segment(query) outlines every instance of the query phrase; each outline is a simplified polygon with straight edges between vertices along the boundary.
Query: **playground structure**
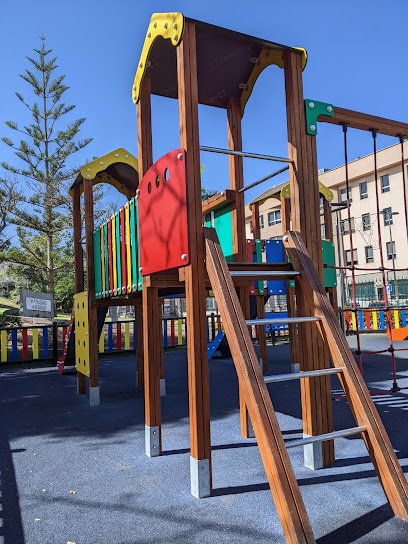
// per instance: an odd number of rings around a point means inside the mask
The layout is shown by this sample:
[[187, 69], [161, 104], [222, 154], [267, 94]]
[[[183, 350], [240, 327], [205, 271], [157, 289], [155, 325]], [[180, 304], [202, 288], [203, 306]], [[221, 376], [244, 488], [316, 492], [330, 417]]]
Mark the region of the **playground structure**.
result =
[[[214, 293], [239, 379], [242, 435], [249, 436], [251, 422], [286, 539], [290, 543], [314, 543], [314, 537], [287, 451], [291, 447], [304, 447], [306, 465], [313, 469], [334, 464], [333, 438], [361, 434], [391, 507], [396, 516], [408, 521], [408, 489], [405, 477], [325, 291], [319, 211], [320, 190], [317, 175], [316, 141], [317, 121], [326, 121], [365, 130], [408, 138], [408, 125], [403, 124], [303, 99], [302, 72], [306, 63], [306, 52], [189, 19], [178, 13], [154, 14], [149, 25], [132, 92], [133, 100], [137, 105], [138, 161], [122, 149], [85, 166], [73, 186], [76, 298], [72, 322], [75, 326], [75, 351], [79, 394], [85, 393], [88, 375], [91, 404], [99, 403], [98, 360], [98, 341], [103, 314], [109, 305], [134, 304], [138, 334], [136, 341], [136, 358], [139, 381], [144, 373], [146, 440], [146, 452], [150, 457], [161, 455], [160, 381], [163, 375], [163, 357], [158, 297], [185, 292], [187, 308], [187, 340], [191, 449], [190, 466], [192, 495], [206, 498], [212, 492], [209, 390], [205, 294], [211, 288]], [[289, 166], [289, 198], [282, 197], [283, 253], [275, 262], [254, 262], [253, 255], [262, 251], [262, 240], [254, 227], [254, 241], [247, 243], [244, 230], [243, 157], [283, 162]], [[241, 117], [260, 71], [273, 63], [284, 70], [288, 132], [288, 158], [242, 152]], [[284, 321], [289, 325], [292, 360], [299, 364], [300, 372], [264, 378], [248, 330], [249, 325], [265, 326]], [[304, 438], [285, 443], [279, 428], [266, 383], [294, 379], [300, 379]], [[150, 94], [179, 99], [180, 147], [153, 163]], [[201, 204], [200, 151], [222, 152], [229, 156], [230, 188]], [[228, 151], [199, 146], [198, 103], [227, 109]], [[92, 184], [104, 180], [114, 184], [131, 199], [121, 210], [99, 228], [93, 229]], [[330, 390], [330, 375], [337, 374], [356, 421], [355, 427], [334, 432]], [[285, 281], [288, 298], [288, 318], [263, 319], [263, 281]], [[85, 293], [81, 234], [80, 195], [83, 190], [85, 203], [86, 291]], [[216, 227], [226, 221], [231, 224], [231, 240], [218, 239]], [[249, 289], [257, 299], [258, 320], [250, 319]], [[329, 205], [324, 204], [329, 228]], [[330, 297], [334, 303], [335, 292], [331, 286]], [[261, 344], [262, 364], [267, 364]], [[203, 212], [208, 226], [202, 227]], [[210, 228], [212, 211], [215, 228]]]

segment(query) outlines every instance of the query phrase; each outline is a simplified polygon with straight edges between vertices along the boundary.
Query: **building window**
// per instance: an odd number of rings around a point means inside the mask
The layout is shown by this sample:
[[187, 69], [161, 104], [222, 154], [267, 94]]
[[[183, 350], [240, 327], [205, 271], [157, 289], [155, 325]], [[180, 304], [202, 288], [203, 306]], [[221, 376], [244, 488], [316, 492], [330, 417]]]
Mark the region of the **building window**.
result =
[[[346, 265], [348, 266], [352, 265], [351, 258], [351, 250], [347, 250], [345, 251]], [[357, 251], [357, 249], [353, 249], [353, 255], [354, 265], [358, 264]]]
[[392, 213], [392, 209], [390, 208], [386, 208], [383, 210], [384, 226], [388, 226], [393, 224]]
[[263, 229], [264, 227], [264, 218], [262, 214], [260, 217], [259, 215], [259, 225], [260, 229]]
[[[340, 190], [340, 202], [344, 203], [347, 202], [346, 189], [346, 188]], [[349, 188], [349, 194], [348, 192], [349, 199], [350, 204], [352, 201], [352, 197], [351, 188]]]
[[250, 232], [253, 233], [253, 226], [252, 221], [251, 219], [249, 223], [250, 225]]
[[370, 214], [364, 214], [363, 213], [362, 218], [363, 231], [366, 231], [371, 229], [371, 225]]
[[360, 199], [363, 199], [368, 198], [367, 186], [367, 182], [363, 182], [361, 183], [360, 184]]
[[381, 177], [381, 187], [382, 193], [389, 192], [390, 190], [389, 177], [387, 173], [386, 175], [382, 176]]
[[278, 224], [282, 223], [281, 222], [281, 211], [275, 211], [273, 212], [269, 212], [268, 215], [268, 225], [270, 226]]
[[[341, 220], [340, 225], [341, 229], [341, 233], [344, 235], [349, 234], [349, 223], [348, 219], [343, 219], [345, 220]], [[355, 231], [355, 225], [354, 218], [352, 218], [350, 219], [351, 225], [351, 229], [353, 234]]]
[[325, 226], [325, 224], [321, 224], [321, 237], [324, 241], [326, 239]]
[[373, 251], [373, 247], [371, 246], [367, 246], [366, 245], [365, 250], [366, 263], [372, 263], [374, 260]]
[[391, 241], [393, 242], [388, 242], [386, 243], [387, 255], [388, 260], [395, 259], [396, 257], [396, 255], [395, 242]]

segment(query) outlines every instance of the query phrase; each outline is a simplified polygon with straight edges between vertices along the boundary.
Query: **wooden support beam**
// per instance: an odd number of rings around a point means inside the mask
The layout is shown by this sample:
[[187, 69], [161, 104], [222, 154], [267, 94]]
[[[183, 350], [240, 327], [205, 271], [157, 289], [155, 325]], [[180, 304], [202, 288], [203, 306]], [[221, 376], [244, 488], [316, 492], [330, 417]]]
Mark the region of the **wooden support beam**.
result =
[[142, 296], [136, 298], [134, 302], [135, 316], [135, 324], [136, 336], [135, 340], [136, 346], [136, 366], [138, 381], [138, 387], [143, 389], [144, 385], [144, 338], [143, 321]]
[[396, 137], [401, 135], [408, 139], [408, 124], [384, 118], [358, 112], [341, 108], [335, 107], [333, 109], [334, 112], [333, 116], [319, 115], [317, 119], [320, 122], [324, 122], [332, 124], [339, 124], [346, 123], [351, 128], [370, 131], [375, 128], [378, 133]]
[[93, 180], [84, 179], [84, 195], [85, 217], [86, 262], [86, 269], [88, 301], [89, 307], [88, 313], [89, 319], [89, 327], [88, 331], [89, 341], [90, 373], [90, 377], [89, 382], [90, 388], [94, 388], [99, 387], [98, 362], [98, 340], [99, 342], [97, 327], [97, 309], [94, 304], [95, 298], [95, 276], [94, 253], [93, 233], [94, 229], [93, 210]]
[[138, 143], [138, 157], [139, 179], [140, 181], [153, 163], [152, 142], [151, 113], [151, 87], [150, 78], [144, 77], [141, 85], [139, 102], [137, 104], [137, 121]]
[[202, 203], [202, 214], [205, 215], [219, 208], [224, 206], [229, 203], [232, 203], [235, 199], [235, 191], [229, 190], [225, 190], [213, 196], [208, 199]]
[[255, 202], [257, 203], [252, 204], [252, 224], [253, 238], [254, 240], [259, 239], [260, 239], [260, 230], [259, 209], [259, 202]]
[[[306, 127], [303, 93], [301, 58], [297, 53], [287, 50], [283, 53], [286, 96], [289, 158], [294, 161], [290, 167], [290, 198], [292, 229], [300, 232], [317, 270], [322, 278], [323, 272], [320, 221], [319, 192], [317, 172], [317, 158], [315, 137], [307, 134]], [[303, 424], [305, 434], [313, 436], [332, 432], [332, 414], [330, 380], [326, 377], [301, 380]], [[316, 330], [311, 324], [299, 324], [298, 335], [302, 357], [300, 370], [312, 370], [329, 367], [329, 360], [322, 355], [323, 347]], [[334, 451], [333, 440], [322, 443], [323, 466], [328, 466], [334, 463]], [[301, 291], [297, 288], [296, 295], [297, 311], [303, 316], [309, 316], [311, 311]]]
[[[83, 252], [81, 243], [82, 233], [82, 224], [80, 200], [80, 186], [78, 184], [72, 188], [73, 210], [73, 232], [74, 254], [75, 280], [75, 293], [83, 292], [84, 288]], [[77, 392], [82, 395], [86, 393], [86, 378], [84, 374], [77, 372]]]
[[151, 457], [157, 456], [161, 454], [161, 414], [160, 391], [160, 354], [157, 340], [159, 336], [158, 331], [158, 289], [149, 287], [145, 283], [143, 277], [143, 288], [142, 292], [143, 302], [143, 324], [144, 346], [144, 375], [145, 397], [145, 415], [146, 437], [146, 454]]
[[[186, 170], [188, 187], [187, 194], [190, 264], [185, 269], [185, 281], [187, 312], [187, 341], [189, 392], [191, 458], [190, 460], [192, 491], [196, 496], [203, 497], [212, 493], [209, 384], [207, 346], [205, 284], [201, 194], [198, 111], [198, 90], [195, 27], [193, 22], [186, 21], [182, 40], [177, 49], [178, 96], [179, 100], [180, 146], [186, 150]], [[201, 468], [203, 477], [198, 473]]]

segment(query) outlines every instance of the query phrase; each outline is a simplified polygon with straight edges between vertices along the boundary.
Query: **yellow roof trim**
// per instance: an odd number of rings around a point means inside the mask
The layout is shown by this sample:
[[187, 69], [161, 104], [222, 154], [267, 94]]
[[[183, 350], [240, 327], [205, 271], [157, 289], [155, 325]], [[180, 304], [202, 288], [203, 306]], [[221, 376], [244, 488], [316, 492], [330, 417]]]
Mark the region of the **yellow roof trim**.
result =
[[[286, 199], [290, 198], [290, 183], [284, 186], [281, 190], [273, 194], [268, 196], [261, 200], [256, 202], [261, 206], [270, 199], [274, 198], [280, 200], [281, 195]], [[327, 201], [330, 202], [333, 200], [334, 196], [333, 192], [320, 182], [319, 183], [319, 193], [326, 198]], [[252, 204], [250, 204], [248, 209], [252, 210]]]
[[184, 26], [184, 17], [182, 13], [176, 12], [171, 13], [156, 13], [152, 15], [138, 65], [132, 89], [132, 99], [134, 103], [138, 103], [141, 83], [144, 76], [148, 61], [149, 54], [155, 40], [159, 37], [171, 40], [172, 45], [176, 47], [180, 42]]
[[[138, 172], [138, 159], [123, 148], [119, 148], [105, 155], [86, 164], [81, 168], [80, 172], [83, 178], [94, 180], [96, 184], [104, 182], [112, 185], [120, 192], [130, 199], [133, 195], [132, 191], [107, 173], [105, 171], [106, 168], [115, 163], [124, 163], [129, 165], [132, 167]], [[83, 183], [80, 184], [80, 195], [83, 191]], [[71, 196], [71, 189], [70, 189], [69, 192]]]
[[[257, 79], [265, 68], [271, 65], [275, 65], [283, 69], [284, 68], [283, 51], [279, 50], [274, 50], [263, 48], [258, 58], [243, 92], [240, 99], [241, 107], [241, 116], [243, 116], [246, 104], [250, 97]], [[293, 48], [302, 51], [302, 71], [305, 67], [307, 62], [307, 53], [305, 49], [301, 48]]]

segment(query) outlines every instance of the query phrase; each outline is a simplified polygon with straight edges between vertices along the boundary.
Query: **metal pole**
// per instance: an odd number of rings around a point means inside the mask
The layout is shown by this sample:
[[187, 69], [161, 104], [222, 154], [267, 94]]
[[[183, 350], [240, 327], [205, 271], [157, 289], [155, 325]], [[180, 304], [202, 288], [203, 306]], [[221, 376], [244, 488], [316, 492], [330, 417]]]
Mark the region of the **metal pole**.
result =
[[392, 220], [392, 215], [397, 215], [397, 213], [394, 214], [390, 211], [388, 215], [389, 227], [390, 237], [390, 241], [392, 256], [393, 271], [395, 292], [397, 303], [397, 307], [399, 307], [399, 296], [396, 277], [395, 263], [394, 250], [394, 244], [392, 238], [392, 230], [391, 226]]
[[239, 156], [243, 157], [260, 159], [265, 160], [269, 160], [277, 162], [285, 162], [291, 164], [294, 162], [292, 159], [285, 158], [272, 156], [268, 155], [258, 154], [240, 151], [236, 151], [225, 149], [219, 148], [215, 148], [204, 146], [200, 146], [200, 151], [213, 152], [222, 154]]
[[289, 169], [289, 166], [287, 166], [283, 168], [259, 180], [245, 187], [241, 188], [238, 192], [240, 193], [252, 188], [258, 185], [267, 180], [272, 178], [285, 171]]

